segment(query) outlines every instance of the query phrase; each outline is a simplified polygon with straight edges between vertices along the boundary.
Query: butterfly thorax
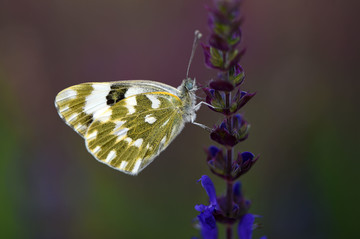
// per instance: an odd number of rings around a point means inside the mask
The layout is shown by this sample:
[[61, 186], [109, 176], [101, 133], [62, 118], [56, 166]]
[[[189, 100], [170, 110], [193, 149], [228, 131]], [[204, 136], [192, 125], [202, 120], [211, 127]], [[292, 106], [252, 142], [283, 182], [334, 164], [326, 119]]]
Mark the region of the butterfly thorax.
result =
[[185, 122], [194, 122], [196, 118], [195, 107], [196, 101], [196, 97], [195, 92], [197, 89], [195, 84], [195, 80], [190, 78], [186, 78], [188, 79], [183, 80], [182, 84], [177, 88], [179, 91], [179, 98], [182, 100], [183, 104], [183, 109], [184, 113], [183, 114], [183, 118]]

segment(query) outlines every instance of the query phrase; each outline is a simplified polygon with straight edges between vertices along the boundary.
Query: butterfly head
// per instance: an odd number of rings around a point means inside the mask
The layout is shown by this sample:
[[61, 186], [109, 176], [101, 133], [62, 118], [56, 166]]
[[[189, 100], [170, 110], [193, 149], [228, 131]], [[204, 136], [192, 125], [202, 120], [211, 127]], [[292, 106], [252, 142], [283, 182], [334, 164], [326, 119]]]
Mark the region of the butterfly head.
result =
[[182, 86], [183, 84], [184, 90], [185, 90], [189, 92], [193, 92], [197, 90], [196, 81], [195, 79], [188, 78], [184, 80]]

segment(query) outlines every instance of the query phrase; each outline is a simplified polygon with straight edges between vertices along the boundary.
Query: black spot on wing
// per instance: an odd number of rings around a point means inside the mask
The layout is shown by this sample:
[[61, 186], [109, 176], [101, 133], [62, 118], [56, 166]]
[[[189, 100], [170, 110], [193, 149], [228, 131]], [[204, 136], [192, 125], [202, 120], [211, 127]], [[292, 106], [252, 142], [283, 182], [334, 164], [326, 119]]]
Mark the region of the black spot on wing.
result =
[[125, 94], [127, 90], [127, 89], [122, 86], [117, 85], [113, 85], [110, 87], [111, 89], [109, 93], [106, 97], [107, 103], [107, 105], [113, 105], [121, 100], [125, 98]]

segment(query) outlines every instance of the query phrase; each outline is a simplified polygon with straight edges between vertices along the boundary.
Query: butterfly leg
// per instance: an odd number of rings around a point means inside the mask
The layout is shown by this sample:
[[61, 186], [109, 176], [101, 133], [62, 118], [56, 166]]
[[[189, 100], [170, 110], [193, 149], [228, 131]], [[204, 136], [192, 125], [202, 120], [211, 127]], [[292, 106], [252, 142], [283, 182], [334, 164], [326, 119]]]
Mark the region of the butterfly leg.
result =
[[204, 129], [209, 132], [212, 132], [212, 129], [209, 127], [200, 123], [195, 122], [191, 122], [191, 123], [200, 127]]
[[199, 110], [202, 104], [206, 105], [212, 108], [216, 108], [210, 104], [206, 103], [208, 102], [202, 101], [200, 102], [196, 105], [195, 104], [194, 110], [197, 111]]
[[[215, 107], [211, 105], [204, 101], [199, 102], [197, 105], [194, 106], [194, 110], [197, 111], [200, 109], [201, 105], [203, 105], [203, 104], [208, 106], [212, 108], [213, 108]], [[190, 122], [193, 123], [193, 124], [198, 126], [204, 129], [209, 132], [212, 132], [212, 129], [209, 127], [200, 123], [198, 123], [194, 121]]]

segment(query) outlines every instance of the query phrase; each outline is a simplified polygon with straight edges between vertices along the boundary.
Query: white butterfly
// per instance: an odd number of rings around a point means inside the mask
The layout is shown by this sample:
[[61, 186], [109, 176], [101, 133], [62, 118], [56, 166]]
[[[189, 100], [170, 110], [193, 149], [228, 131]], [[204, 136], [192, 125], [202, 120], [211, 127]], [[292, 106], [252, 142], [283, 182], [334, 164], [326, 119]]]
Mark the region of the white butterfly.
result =
[[[85, 83], [69, 87], [58, 94], [55, 100], [55, 105], [61, 118], [80, 135], [84, 138], [88, 151], [99, 161], [113, 168], [128, 174], [135, 175], [145, 168], [160, 152], [164, 150], [181, 131], [187, 121], [202, 126], [195, 122], [196, 112], [202, 102], [197, 106], [195, 92], [196, 88], [195, 81], [187, 77], [178, 88], [154, 81], [138, 80], [97, 83]], [[195, 32], [196, 36], [189, 64], [192, 59], [197, 40], [202, 36], [199, 32]]]

